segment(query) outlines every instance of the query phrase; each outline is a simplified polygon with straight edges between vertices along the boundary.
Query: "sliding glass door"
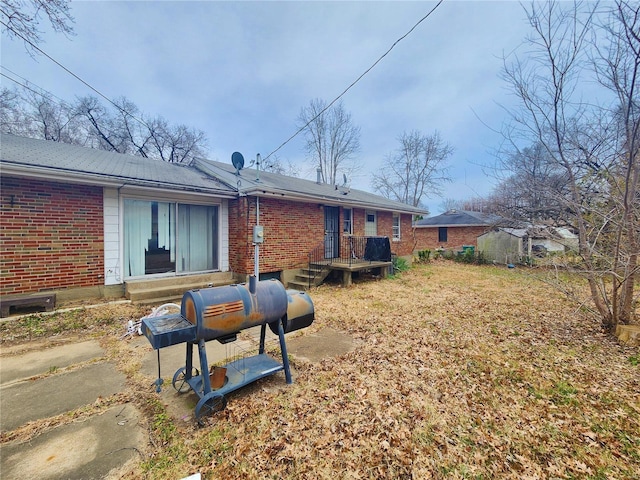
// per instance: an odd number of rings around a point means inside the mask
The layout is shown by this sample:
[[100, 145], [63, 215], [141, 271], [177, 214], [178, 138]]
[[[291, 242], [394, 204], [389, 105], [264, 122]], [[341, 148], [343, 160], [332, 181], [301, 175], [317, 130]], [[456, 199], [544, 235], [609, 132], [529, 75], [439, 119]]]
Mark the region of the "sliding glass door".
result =
[[178, 209], [178, 272], [191, 272], [212, 270], [218, 268], [217, 247], [217, 226], [218, 222], [217, 213], [217, 207], [198, 205], [189, 205], [179, 204]]
[[125, 277], [135, 277], [153, 274], [174, 272], [183, 273], [217, 270], [219, 266], [218, 251], [218, 206], [198, 205], [130, 199], [124, 201], [124, 263]]

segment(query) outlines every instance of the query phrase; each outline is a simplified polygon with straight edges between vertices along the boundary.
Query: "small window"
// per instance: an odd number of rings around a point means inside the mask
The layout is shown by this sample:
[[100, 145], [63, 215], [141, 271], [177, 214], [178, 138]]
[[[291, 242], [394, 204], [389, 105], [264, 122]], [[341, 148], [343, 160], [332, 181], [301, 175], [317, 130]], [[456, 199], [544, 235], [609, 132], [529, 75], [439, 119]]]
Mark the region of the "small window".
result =
[[438, 240], [439, 242], [446, 243], [447, 241], [447, 227], [439, 227], [438, 232]]
[[346, 207], [343, 211], [343, 233], [345, 234], [349, 234], [349, 235], [353, 233], [352, 216], [352, 209]]
[[401, 233], [400, 224], [400, 215], [394, 214], [393, 216], [392, 235], [394, 240], [400, 240], [400, 231]]

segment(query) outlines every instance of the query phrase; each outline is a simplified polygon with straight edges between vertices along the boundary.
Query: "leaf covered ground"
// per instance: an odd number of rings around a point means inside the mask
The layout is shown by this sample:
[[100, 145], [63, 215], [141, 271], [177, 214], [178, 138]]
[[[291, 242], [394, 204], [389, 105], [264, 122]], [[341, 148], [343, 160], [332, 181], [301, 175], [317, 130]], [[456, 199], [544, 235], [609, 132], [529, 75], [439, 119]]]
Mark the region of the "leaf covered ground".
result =
[[623, 348], [584, 317], [559, 294], [524, 271], [436, 262], [409, 270], [395, 278], [359, 283], [350, 288], [327, 285], [311, 292], [317, 315], [310, 332], [329, 327], [353, 336], [357, 348], [345, 355], [312, 363], [294, 360], [295, 383], [285, 388], [265, 388], [283, 383], [280, 377], [269, 378], [246, 395], [233, 396], [225, 410], [211, 418], [203, 429], [178, 423], [167, 442], [173, 447], [159, 452], [138, 472], [144, 476], [174, 478], [186, 472], [201, 472], [205, 478], [354, 478], [598, 478], [617, 479], [640, 478], [640, 372], [637, 349]]
[[[619, 344], [553, 289], [535, 278], [528, 270], [471, 266], [440, 261], [415, 267], [393, 278], [357, 282], [350, 288], [326, 285], [310, 292], [317, 313], [314, 325], [298, 334], [321, 333], [325, 329], [339, 330], [354, 339], [353, 351], [313, 363], [292, 357], [295, 383], [285, 387], [283, 374], [272, 376], [231, 396], [225, 410], [207, 419], [204, 427], [172, 416], [132, 364], [119, 365], [129, 375], [133, 399], [148, 413], [149, 446], [129, 478], [181, 478], [199, 471], [205, 479], [440, 478], [559, 478], [626, 479], [640, 478], [640, 351]], [[119, 341], [106, 342], [114, 359], [132, 357], [122, 354], [128, 343]]]

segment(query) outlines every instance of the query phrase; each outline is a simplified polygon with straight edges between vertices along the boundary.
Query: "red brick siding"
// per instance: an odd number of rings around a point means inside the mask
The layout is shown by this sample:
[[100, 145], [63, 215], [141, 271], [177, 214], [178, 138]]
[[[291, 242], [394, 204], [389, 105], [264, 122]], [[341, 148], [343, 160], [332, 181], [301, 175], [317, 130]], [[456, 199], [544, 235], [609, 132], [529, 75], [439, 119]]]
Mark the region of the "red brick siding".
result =
[[401, 241], [395, 243], [395, 248], [392, 241], [392, 251], [399, 256], [404, 256], [411, 255], [414, 250], [415, 240], [412, 227], [412, 215], [408, 214], [404, 215], [401, 215]]
[[[260, 223], [264, 228], [264, 243], [260, 245], [260, 272], [265, 273], [303, 267], [308, 263], [308, 253], [317, 246], [322, 244], [324, 237], [324, 209], [315, 204], [261, 198], [259, 207]], [[230, 267], [233, 272], [250, 275], [254, 270], [253, 227], [256, 221], [256, 197], [244, 197], [230, 202], [229, 230], [230, 234]]]
[[[387, 236], [390, 240], [392, 253], [399, 256], [412, 255], [414, 241], [412, 236], [411, 215], [406, 214], [401, 216], [400, 225], [400, 241], [393, 240], [393, 212], [377, 212], [377, 234], [380, 236]], [[364, 217], [363, 219], [363, 230], [364, 228]]]
[[[401, 236], [400, 241], [393, 241], [393, 213], [389, 212], [376, 212], [377, 218], [377, 235], [382, 236], [388, 236], [391, 242], [391, 250], [394, 255], [403, 256], [411, 255], [413, 251], [414, 240], [412, 230], [412, 216], [409, 214], [401, 214]], [[353, 208], [352, 211], [353, 235], [358, 236], [365, 236], [365, 229], [366, 209]], [[341, 212], [341, 223], [343, 219]]]
[[248, 214], [247, 205], [249, 198], [243, 197], [238, 200], [229, 200], [229, 263], [231, 271], [237, 273], [249, 273], [247, 267], [249, 260], [247, 257], [249, 251], [248, 247], [250, 240], [247, 236], [246, 231], [248, 223]]
[[355, 208], [352, 210], [353, 222], [353, 235], [360, 236], [364, 236], [366, 214], [364, 209], [359, 209]]
[[0, 268], [2, 275], [1, 294], [34, 292], [71, 287], [102, 286], [104, 271], [103, 195], [101, 188], [24, 179], [2, 177], [0, 181], [2, 201], [0, 211], [0, 242], [2, 249]]
[[[260, 272], [265, 273], [304, 267], [308, 262], [308, 252], [324, 243], [324, 208], [316, 204], [312, 204], [274, 199], [260, 198], [260, 224], [264, 226], [265, 242], [260, 245]], [[240, 274], [251, 274], [254, 270], [253, 226], [256, 220], [256, 197], [244, 197], [238, 200], [230, 201], [229, 212], [230, 270]], [[413, 247], [413, 238], [411, 232], [411, 215], [403, 215], [401, 221], [401, 242], [391, 242], [392, 252], [398, 255], [410, 255]], [[378, 235], [392, 236], [392, 213], [378, 212]], [[353, 209], [353, 235], [364, 236], [365, 211], [361, 209]], [[342, 207], [340, 213], [340, 229], [342, 230], [344, 217]]]
[[482, 226], [467, 227], [447, 227], [447, 242], [438, 242], [438, 227], [429, 227], [415, 228], [416, 244], [415, 250], [434, 249], [441, 247], [448, 250], [457, 250], [461, 249], [463, 245], [470, 245], [477, 246], [477, 237], [487, 232], [490, 228]]

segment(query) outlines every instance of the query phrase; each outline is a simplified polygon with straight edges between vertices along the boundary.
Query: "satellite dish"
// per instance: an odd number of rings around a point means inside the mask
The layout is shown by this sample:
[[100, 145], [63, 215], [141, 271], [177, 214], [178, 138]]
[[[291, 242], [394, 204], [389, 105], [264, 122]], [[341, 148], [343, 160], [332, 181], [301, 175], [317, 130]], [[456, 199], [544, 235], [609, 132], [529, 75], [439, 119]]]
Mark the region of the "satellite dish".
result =
[[232, 155], [231, 160], [233, 165], [236, 169], [236, 173], [240, 173], [239, 172], [244, 166], [244, 159], [243, 155], [239, 152], [234, 152]]

